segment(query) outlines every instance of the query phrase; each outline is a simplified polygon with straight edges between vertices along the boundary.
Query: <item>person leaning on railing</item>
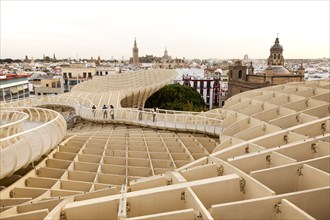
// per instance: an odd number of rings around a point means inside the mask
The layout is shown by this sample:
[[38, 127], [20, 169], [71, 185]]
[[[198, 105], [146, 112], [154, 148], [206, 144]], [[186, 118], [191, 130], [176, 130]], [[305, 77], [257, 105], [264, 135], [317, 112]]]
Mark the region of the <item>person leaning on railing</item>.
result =
[[114, 119], [114, 109], [113, 105], [110, 105], [110, 113], [111, 119]]
[[159, 114], [159, 110], [158, 107], [154, 107], [152, 110], [153, 122], [155, 122], [157, 114], [158, 112]]
[[94, 104], [92, 107], [93, 116], [95, 117], [96, 111], [96, 106]]
[[142, 113], [143, 109], [141, 104], [138, 109], [139, 113], [138, 111], [138, 116], [139, 120], [142, 120]]
[[106, 119], [108, 114], [107, 112], [107, 108], [105, 104], [102, 108], [103, 114], [103, 119]]

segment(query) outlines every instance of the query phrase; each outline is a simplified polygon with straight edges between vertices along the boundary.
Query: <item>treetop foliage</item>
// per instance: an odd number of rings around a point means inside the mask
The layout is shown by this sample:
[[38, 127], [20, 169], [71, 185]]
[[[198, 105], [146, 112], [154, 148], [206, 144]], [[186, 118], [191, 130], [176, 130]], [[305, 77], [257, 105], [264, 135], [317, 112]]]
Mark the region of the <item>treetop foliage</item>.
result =
[[196, 90], [196, 89], [178, 84], [172, 84], [164, 87], [149, 97], [145, 104], [145, 108], [150, 108], [157, 107], [161, 109], [175, 110], [184, 111], [203, 111], [205, 107], [205, 103], [203, 99], [200, 94]]

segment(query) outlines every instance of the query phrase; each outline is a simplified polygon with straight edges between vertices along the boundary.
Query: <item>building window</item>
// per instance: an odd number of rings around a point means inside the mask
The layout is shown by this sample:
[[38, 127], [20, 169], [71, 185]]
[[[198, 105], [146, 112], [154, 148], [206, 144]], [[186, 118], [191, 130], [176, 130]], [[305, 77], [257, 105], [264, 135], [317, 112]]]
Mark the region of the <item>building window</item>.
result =
[[215, 94], [214, 98], [214, 102], [212, 103], [217, 104], [218, 104], [219, 99], [217, 94], [216, 96]]
[[242, 77], [242, 70], [239, 70], [238, 74], [238, 78], [241, 79]]
[[108, 71], [107, 72], [106, 70], [105, 75], [108, 75]]
[[276, 59], [276, 54], [273, 54], [273, 58]]
[[280, 59], [280, 54], [278, 54], [278, 59]]
[[71, 77], [72, 79], [72, 73], [70, 72], [68, 74], [70, 79]]
[[49, 87], [49, 84], [46, 84], [46, 87]]

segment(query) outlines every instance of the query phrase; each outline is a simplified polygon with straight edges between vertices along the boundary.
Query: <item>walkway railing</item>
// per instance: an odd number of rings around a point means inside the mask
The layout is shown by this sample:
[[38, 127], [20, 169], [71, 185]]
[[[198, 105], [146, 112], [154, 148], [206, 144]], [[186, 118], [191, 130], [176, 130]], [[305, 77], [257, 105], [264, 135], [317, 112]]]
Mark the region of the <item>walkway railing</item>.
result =
[[148, 109], [144, 111], [140, 111], [136, 109], [132, 109], [122, 108], [112, 110], [114, 112], [112, 120], [111, 110], [112, 109], [107, 109], [105, 113], [102, 109], [93, 110], [89, 107], [79, 106], [79, 108], [76, 112], [76, 114], [85, 119], [93, 121], [108, 123], [123, 123], [128, 124], [145, 126], [159, 128], [163, 128], [175, 130], [195, 132], [200, 132], [207, 133], [213, 135], [219, 135], [222, 130], [221, 123], [222, 119], [217, 118], [220, 114], [213, 113], [206, 115], [202, 113], [190, 112], [184, 112], [165, 110], [160, 110], [155, 116], [155, 120], [153, 120], [153, 113]]
[[[18, 108], [8, 108], [8, 110], [19, 111], [23, 112], [29, 116], [28, 119], [24, 118], [25, 122], [39, 122], [40, 125], [31, 129], [13, 134], [0, 139], [0, 158], [1, 160], [0, 179], [11, 175], [19, 169], [26, 166], [32, 162], [38, 160], [42, 155], [46, 154], [57, 145], [64, 137], [66, 133], [66, 123], [62, 115], [54, 111], [46, 109], [38, 108], [16, 107]], [[0, 110], [4, 110], [7, 108], [3, 108]]]
[[23, 122], [27, 120], [29, 117], [30, 116], [26, 113], [19, 111], [11, 110], [11, 111], [3, 109], [0, 108], [0, 119], [1, 123], [0, 130], [0, 137], [1, 139], [23, 131]]
[[[152, 109], [146, 109], [142, 112], [133, 108], [120, 108], [114, 109], [114, 119], [111, 119], [110, 110], [109, 108], [105, 116], [101, 108], [97, 108], [94, 113], [91, 108], [92, 104], [90, 100], [78, 97], [78, 99], [65, 96], [64, 97], [52, 96], [43, 96], [41, 97], [24, 99], [20, 101], [5, 104], [15, 106], [31, 106], [54, 105], [69, 106], [75, 109], [76, 115], [88, 120], [107, 123], [121, 123], [159, 128], [195, 132], [201, 132], [213, 135], [218, 135], [222, 130], [221, 124], [222, 120], [222, 115], [218, 113], [208, 112], [197, 112], [179, 111], [160, 109], [157, 114], [155, 123], [153, 120]], [[139, 120], [139, 114], [142, 114], [142, 120]], [[82, 106], [81, 102], [84, 103]], [[82, 99], [78, 101], [79, 98]]]
[[88, 99], [80, 97], [77, 97], [73, 98], [69, 96], [42, 96], [38, 97], [32, 97], [20, 99], [10, 102], [2, 102], [0, 103], [0, 107], [18, 107], [33, 106], [50, 105], [54, 105], [67, 106], [75, 108], [78, 106], [83, 105], [92, 106], [93, 103]]

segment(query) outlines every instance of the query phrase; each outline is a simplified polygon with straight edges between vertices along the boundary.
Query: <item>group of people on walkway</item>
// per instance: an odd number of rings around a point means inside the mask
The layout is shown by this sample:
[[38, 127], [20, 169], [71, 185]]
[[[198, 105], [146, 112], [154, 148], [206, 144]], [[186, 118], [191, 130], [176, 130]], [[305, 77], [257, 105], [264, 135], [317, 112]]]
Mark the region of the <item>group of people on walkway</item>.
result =
[[[105, 105], [103, 105], [102, 110], [103, 115], [103, 119], [107, 119], [108, 117], [108, 107]], [[113, 105], [110, 105], [109, 110], [110, 108], [110, 113], [111, 119], [114, 119], [114, 109]], [[94, 104], [92, 107], [92, 111], [94, 118], [96, 115], [96, 107]]]
[[[153, 122], [157, 121], [156, 120], [156, 117], [159, 112], [159, 111], [158, 107], [155, 107], [151, 110], [152, 114]], [[103, 119], [107, 119], [108, 117], [108, 107], [105, 105], [103, 105], [102, 110], [103, 115]], [[141, 104], [138, 108], [138, 120], [141, 121], [144, 110]], [[112, 105], [109, 106], [110, 111], [109, 111], [111, 119], [114, 119], [114, 106]], [[92, 111], [94, 118], [96, 115], [96, 107], [94, 104], [92, 107]]]

